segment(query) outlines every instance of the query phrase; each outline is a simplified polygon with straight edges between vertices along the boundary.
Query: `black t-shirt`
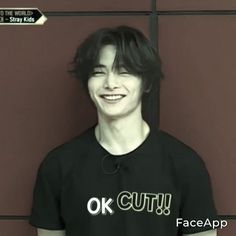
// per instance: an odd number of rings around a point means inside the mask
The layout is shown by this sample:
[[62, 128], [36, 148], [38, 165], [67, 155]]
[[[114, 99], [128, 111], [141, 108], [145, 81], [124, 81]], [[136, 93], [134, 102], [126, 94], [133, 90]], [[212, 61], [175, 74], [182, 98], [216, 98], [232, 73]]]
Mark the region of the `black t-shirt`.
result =
[[142, 144], [128, 154], [115, 156], [108, 153], [99, 143], [96, 139], [93, 127], [71, 141], [56, 148], [49, 153], [40, 166], [34, 191], [33, 205], [30, 223], [35, 227], [52, 230], [66, 229], [66, 236], [142, 236], [146, 235], [153, 236], [173, 236], [210, 230], [210, 226], [202, 227], [190, 227], [176, 226], [177, 218], [185, 220], [212, 220], [217, 218], [212, 196], [211, 188], [208, 173], [202, 160], [195, 151], [172, 136], [161, 130], [151, 130], [148, 136]]

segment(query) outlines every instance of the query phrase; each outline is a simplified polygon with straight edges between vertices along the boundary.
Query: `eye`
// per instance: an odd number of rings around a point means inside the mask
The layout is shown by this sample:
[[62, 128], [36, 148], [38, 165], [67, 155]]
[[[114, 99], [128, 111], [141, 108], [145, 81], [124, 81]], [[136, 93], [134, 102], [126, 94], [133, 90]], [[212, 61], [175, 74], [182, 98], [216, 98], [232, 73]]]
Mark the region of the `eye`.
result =
[[120, 74], [129, 74], [129, 72], [125, 71], [127, 72], [120, 72]]
[[124, 68], [120, 68], [119, 70], [119, 74], [124, 75], [126, 75], [131, 74]]
[[92, 74], [94, 76], [104, 75], [106, 73], [102, 71], [93, 71]]

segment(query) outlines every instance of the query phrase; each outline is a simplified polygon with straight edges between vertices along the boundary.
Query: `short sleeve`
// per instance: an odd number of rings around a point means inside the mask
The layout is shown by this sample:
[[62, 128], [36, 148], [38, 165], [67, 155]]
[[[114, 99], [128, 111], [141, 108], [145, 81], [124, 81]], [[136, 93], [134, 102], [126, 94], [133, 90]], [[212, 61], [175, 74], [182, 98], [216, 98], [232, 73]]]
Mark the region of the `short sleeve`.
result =
[[49, 154], [41, 164], [39, 168], [33, 194], [33, 202], [31, 215], [29, 221], [30, 224], [38, 228], [53, 230], [57, 230], [64, 229], [64, 223], [62, 218], [60, 214], [60, 197], [61, 181], [60, 170], [58, 162], [55, 157]]
[[218, 218], [214, 203], [211, 184], [209, 175], [207, 170], [203, 161], [195, 151], [191, 151], [185, 159], [184, 164], [182, 171], [183, 183], [181, 206], [180, 213], [180, 217], [184, 220], [191, 221], [195, 221], [203, 222], [203, 226], [186, 227], [182, 227], [182, 233], [188, 234], [206, 231], [212, 229], [212, 222]]

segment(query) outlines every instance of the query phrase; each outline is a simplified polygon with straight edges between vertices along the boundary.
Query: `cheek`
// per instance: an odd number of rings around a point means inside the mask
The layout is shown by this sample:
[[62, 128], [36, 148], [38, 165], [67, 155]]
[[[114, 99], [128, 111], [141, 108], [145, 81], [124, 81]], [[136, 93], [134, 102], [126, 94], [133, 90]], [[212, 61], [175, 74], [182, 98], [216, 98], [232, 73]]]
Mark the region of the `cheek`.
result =
[[137, 96], [140, 97], [142, 96], [143, 90], [143, 86], [142, 81], [135, 81], [137, 82], [131, 85], [132, 87], [132, 89]]
[[94, 89], [91, 83], [88, 82], [88, 86], [87, 84], [88, 91], [87, 89], [88, 93], [88, 94], [91, 100], [94, 101], [93, 97], [94, 91]]
[[87, 82], [88, 91], [89, 90], [90, 90], [92, 83], [92, 79], [90, 77]]
[[95, 82], [92, 78], [88, 80], [88, 86], [87, 84], [88, 88], [88, 91], [90, 95], [93, 94], [96, 89], [96, 83]]
[[87, 84], [88, 90], [88, 94], [91, 100], [95, 103], [96, 103], [96, 93], [98, 92], [99, 86], [99, 81], [97, 81], [95, 77], [95, 80], [94, 78], [90, 78], [88, 81], [88, 86]]
[[102, 82], [101, 79], [97, 78], [90, 78], [88, 81], [88, 90], [92, 92], [93, 92], [97, 90], [102, 86]]

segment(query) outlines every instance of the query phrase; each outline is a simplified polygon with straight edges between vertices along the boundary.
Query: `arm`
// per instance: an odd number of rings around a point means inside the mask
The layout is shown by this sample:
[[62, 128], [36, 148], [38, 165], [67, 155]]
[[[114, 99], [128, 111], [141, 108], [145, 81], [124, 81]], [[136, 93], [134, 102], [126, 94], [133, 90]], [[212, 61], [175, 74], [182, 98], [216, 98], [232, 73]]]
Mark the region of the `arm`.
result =
[[33, 196], [33, 204], [30, 218], [29, 222], [32, 226], [37, 228], [36, 236], [65, 236], [66, 234], [64, 230], [65, 229], [65, 225], [58, 206], [60, 205], [60, 190], [61, 186], [60, 179], [60, 172], [59, 164], [56, 158], [50, 154], [48, 155], [41, 164], [38, 170]]
[[37, 228], [37, 235], [40, 236], [66, 236], [65, 230], [48, 230]]
[[201, 233], [187, 234], [183, 234], [183, 236], [217, 236], [217, 231], [215, 230], [209, 230], [211, 231], [199, 232]]

